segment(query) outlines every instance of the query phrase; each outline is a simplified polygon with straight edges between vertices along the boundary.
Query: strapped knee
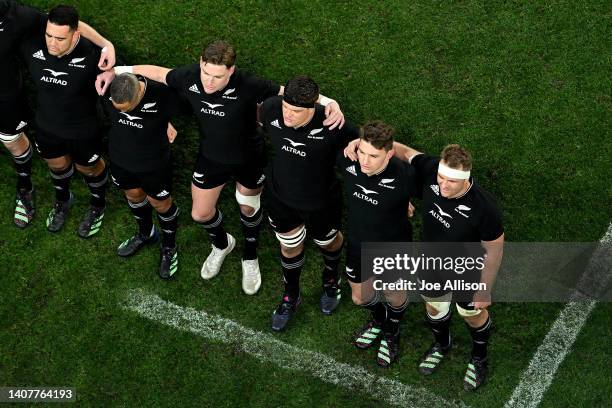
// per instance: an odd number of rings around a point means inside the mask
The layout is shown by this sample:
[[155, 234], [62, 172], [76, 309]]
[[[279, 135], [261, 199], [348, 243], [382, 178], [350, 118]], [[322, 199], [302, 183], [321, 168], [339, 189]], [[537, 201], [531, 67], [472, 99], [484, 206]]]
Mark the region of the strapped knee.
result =
[[282, 245], [288, 248], [295, 248], [302, 244], [306, 237], [306, 229], [303, 224], [294, 234], [290, 235], [282, 235], [277, 232], [275, 233], [277, 238]]
[[256, 195], [250, 196], [243, 195], [237, 188], [235, 194], [236, 200], [238, 204], [248, 206], [254, 208], [255, 212], [259, 211], [261, 204], [261, 192]]
[[460, 315], [465, 318], [474, 317], [479, 315], [482, 311], [481, 309], [470, 310], [462, 307], [458, 304], [456, 304], [456, 308], [459, 314]]

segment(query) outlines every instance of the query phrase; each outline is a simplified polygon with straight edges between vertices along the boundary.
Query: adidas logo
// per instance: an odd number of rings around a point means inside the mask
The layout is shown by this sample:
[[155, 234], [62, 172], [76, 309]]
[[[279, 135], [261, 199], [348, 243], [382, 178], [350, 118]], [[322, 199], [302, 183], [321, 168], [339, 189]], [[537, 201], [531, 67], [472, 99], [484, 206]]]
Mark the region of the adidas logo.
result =
[[23, 128], [27, 125], [27, 123], [23, 121], [20, 121], [19, 125], [17, 126], [16, 131], [17, 131]]
[[88, 160], [88, 163], [93, 163], [95, 161], [99, 158], [99, 155], [95, 154]]
[[353, 165], [346, 168], [346, 171], [355, 176], [357, 176], [356, 170], [356, 166], [354, 165]]
[[436, 185], [430, 185], [430, 187], [435, 194], [435, 195], [439, 196], [440, 195], [439, 190], [439, 185], [435, 184]]
[[32, 57], [42, 60], [46, 60], [45, 56], [44, 55], [42, 50], [40, 50], [31, 55], [33, 56]]
[[279, 123], [279, 120], [277, 119], [273, 121], [270, 124], [275, 127], [279, 129], [283, 129], [282, 128]]
[[200, 91], [198, 89], [196, 84], [193, 84], [190, 88], [189, 86], [189, 90], [195, 93], [200, 94]]
[[162, 191], [156, 195], [159, 197], [165, 197], [169, 195], [169, 192], [165, 190]]
[[258, 185], [262, 183], [263, 183], [263, 180], [264, 182], [266, 176], [264, 175], [266, 174], [262, 174], [260, 178], [259, 179], [256, 184]]

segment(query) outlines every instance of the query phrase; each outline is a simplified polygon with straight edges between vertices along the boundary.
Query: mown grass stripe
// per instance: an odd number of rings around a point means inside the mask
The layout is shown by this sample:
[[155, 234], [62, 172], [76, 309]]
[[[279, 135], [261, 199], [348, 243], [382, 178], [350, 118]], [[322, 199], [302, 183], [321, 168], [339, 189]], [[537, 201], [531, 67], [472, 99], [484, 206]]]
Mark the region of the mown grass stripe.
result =
[[278, 340], [273, 335], [256, 331], [242, 326], [234, 321], [188, 307], [182, 307], [166, 301], [156, 295], [148, 294], [142, 290], [130, 290], [127, 295], [123, 308], [137, 313], [146, 318], [174, 328], [201, 336], [209, 340], [232, 344], [261, 361], [270, 362], [287, 369], [303, 371], [323, 381], [352, 390], [358, 389], [370, 396], [396, 406], [427, 407], [459, 407], [454, 403], [446, 400], [420, 387], [409, 385], [387, 378], [377, 376], [362, 368], [339, 362], [321, 353], [302, 349]]
[[[539, 405], [546, 391], [550, 386], [559, 367], [571, 349], [577, 337], [597, 302], [595, 300], [586, 298], [580, 291], [581, 285], [579, 281], [573, 301], [568, 303], [561, 312], [532, 358], [520, 381], [509, 400], [505, 404], [505, 408], [533, 408]], [[593, 275], [602, 274], [604, 279], [609, 277], [606, 273], [612, 263], [610, 251], [610, 243], [612, 243], [612, 223], [610, 223], [607, 231], [601, 239], [599, 248], [594, 253], [581, 280], [593, 280]], [[607, 282], [600, 281], [602, 289], [607, 286]]]

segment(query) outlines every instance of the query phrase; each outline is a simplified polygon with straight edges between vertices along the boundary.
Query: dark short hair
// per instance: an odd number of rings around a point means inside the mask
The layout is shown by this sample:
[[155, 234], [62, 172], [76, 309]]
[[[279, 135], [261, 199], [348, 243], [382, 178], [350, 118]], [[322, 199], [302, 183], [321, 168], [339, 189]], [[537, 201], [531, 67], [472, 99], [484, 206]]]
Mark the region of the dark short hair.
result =
[[364, 124], [361, 130], [360, 139], [371, 144], [375, 149], [383, 149], [386, 151], [390, 151], [393, 147], [394, 138], [395, 132], [394, 128], [380, 120], [375, 120]]
[[120, 74], [112, 82], [110, 88], [110, 94], [113, 101], [118, 104], [128, 103], [133, 102], [140, 90], [139, 82], [135, 75], [127, 73]]
[[74, 7], [66, 5], [58, 5], [49, 11], [48, 17], [48, 21], [56, 25], [65, 26], [65, 25], [69, 26], [71, 30], [77, 30], [79, 21], [79, 16], [78, 12]]
[[457, 144], [450, 144], [445, 147], [441, 154], [440, 159], [445, 162], [446, 165], [451, 168], [466, 171], [470, 171], [472, 168], [472, 158], [470, 153], [466, 149], [461, 146]]
[[202, 51], [201, 57], [204, 62], [216, 65], [225, 65], [228, 69], [235, 65], [236, 57], [236, 52], [232, 45], [226, 41], [222, 40], [218, 40], [211, 43], [206, 47]]
[[295, 106], [309, 107], [315, 104], [319, 97], [319, 87], [309, 76], [297, 76], [287, 81], [284, 90], [283, 99], [288, 103]]
[[10, 3], [9, 0], [0, 0], [0, 17], [3, 17], [8, 11], [10, 7]]

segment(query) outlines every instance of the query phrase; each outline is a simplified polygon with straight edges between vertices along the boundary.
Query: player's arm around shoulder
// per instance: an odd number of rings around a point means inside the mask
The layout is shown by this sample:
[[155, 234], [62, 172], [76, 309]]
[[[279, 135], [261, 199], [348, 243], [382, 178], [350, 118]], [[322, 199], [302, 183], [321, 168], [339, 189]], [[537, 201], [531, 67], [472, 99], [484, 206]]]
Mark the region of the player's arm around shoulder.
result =
[[173, 70], [168, 68], [152, 65], [136, 65], [132, 66], [116, 66], [114, 69], [115, 74], [119, 75], [123, 73], [131, 73], [136, 75], [140, 75], [152, 80], [168, 85], [167, 80], [167, 74]]

